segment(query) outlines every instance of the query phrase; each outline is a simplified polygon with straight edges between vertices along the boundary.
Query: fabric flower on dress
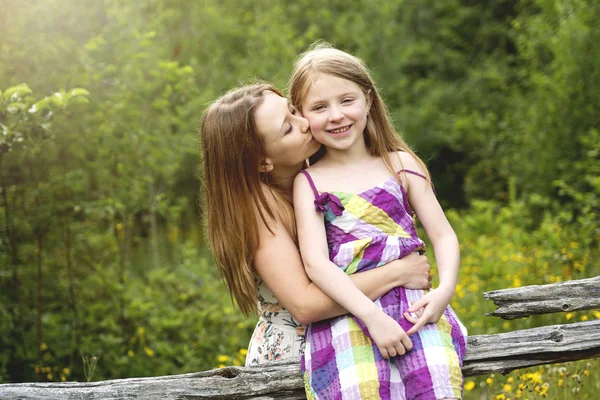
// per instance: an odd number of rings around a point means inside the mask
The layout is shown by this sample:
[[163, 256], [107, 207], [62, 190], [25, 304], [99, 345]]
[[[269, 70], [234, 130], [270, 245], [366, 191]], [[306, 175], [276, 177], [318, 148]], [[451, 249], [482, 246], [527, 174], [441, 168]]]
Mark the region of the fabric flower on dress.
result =
[[314, 202], [316, 211], [322, 213], [327, 212], [327, 205], [329, 205], [330, 209], [335, 216], [341, 216], [345, 208], [338, 197], [334, 195], [327, 192], [325, 192], [316, 197]]

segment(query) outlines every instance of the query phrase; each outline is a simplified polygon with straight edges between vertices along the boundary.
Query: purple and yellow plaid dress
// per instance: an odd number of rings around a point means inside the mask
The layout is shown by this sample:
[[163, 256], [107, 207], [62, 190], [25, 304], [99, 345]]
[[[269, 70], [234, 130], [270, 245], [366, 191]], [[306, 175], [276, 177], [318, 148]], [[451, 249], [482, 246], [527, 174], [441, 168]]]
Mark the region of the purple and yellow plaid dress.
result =
[[[435, 323], [427, 324], [410, 337], [414, 348], [404, 355], [385, 360], [372, 341], [363, 322], [350, 314], [310, 324], [306, 331], [306, 348], [301, 363], [307, 398], [320, 400], [373, 399], [403, 399], [420, 400], [446, 398], [461, 398], [463, 380], [461, 368], [466, 349], [466, 330], [449, 305], [443, 316]], [[404, 189], [393, 176], [381, 184], [358, 194], [342, 192], [318, 192], [308, 172], [303, 171], [315, 193], [316, 211], [324, 213], [330, 260], [348, 274], [375, 268], [424, 248], [424, 243], [417, 235], [413, 217]], [[390, 291], [374, 302], [399, 323], [405, 332], [413, 325], [403, 317], [411, 302], [415, 302], [424, 295], [424, 291], [399, 287]], [[424, 177], [413, 171], [403, 170], [408, 173]]]

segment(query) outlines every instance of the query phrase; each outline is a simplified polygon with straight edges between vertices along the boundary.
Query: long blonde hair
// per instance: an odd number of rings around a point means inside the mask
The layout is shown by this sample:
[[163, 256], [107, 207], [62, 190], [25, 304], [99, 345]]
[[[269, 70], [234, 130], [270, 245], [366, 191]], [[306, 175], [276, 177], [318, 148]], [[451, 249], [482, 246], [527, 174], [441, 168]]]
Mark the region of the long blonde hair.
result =
[[322, 73], [338, 77], [353, 82], [359, 86], [367, 98], [372, 100], [368, 115], [364, 136], [367, 148], [371, 154], [381, 157], [392, 174], [396, 174], [389, 153], [395, 151], [404, 151], [412, 155], [425, 173], [428, 180], [432, 180], [424, 163], [398, 134], [394, 128], [386, 106], [377, 89], [367, 67], [362, 60], [352, 55], [332, 47], [328, 43], [318, 42], [307, 51], [299, 56], [294, 65], [294, 69], [288, 83], [288, 91], [293, 105], [300, 110], [302, 101], [307, 94], [317, 74]]
[[204, 218], [212, 254], [232, 296], [245, 316], [257, 310], [257, 296], [252, 261], [259, 243], [257, 213], [270, 231], [269, 222], [274, 220], [277, 213], [290, 233], [295, 238], [295, 227], [292, 208], [277, 189], [268, 182], [268, 174], [259, 172], [265, 157], [265, 148], [263, 139], [255, 123], [254, 112], [263, 100], [265, 91], [271, 91], [283, 97], [280, 91], [268, 83], [257, 83], [232, 90], [221, 97], [208, 107], [203, 116], [199, 133], [202, 171]]

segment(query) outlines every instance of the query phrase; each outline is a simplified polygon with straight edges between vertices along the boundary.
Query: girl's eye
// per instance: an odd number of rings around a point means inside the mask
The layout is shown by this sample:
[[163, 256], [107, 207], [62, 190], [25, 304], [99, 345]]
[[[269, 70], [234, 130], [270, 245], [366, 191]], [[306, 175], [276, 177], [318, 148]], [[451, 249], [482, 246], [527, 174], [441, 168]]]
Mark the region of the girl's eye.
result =
[[313, 111], [319, 111], [325, 108], [324, 107], [323, 105], [318, 105], [314, 107], [313, 106]]
[[289, 126], [285, 133], [286, 135], [290, 133], [291, 133], [291, 132], [293, 128], [292, 124], [290, 123], [289, 122]]
[[342, 103], [348, 103], [353, 101], [353, 99], [351, 98], [346, 98], [342, 100]]

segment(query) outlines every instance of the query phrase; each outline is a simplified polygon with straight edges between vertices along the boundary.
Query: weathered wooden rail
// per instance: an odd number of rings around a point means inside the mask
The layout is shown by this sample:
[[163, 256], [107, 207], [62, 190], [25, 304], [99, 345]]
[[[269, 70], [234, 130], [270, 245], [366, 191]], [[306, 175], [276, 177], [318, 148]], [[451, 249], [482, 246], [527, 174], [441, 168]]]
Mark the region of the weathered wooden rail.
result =
[[[28, 383], [0, 385], [0, 399], [40, 400], [45, 399], [91, 399], [114, 400], [137, 399], [152, 400], [215, 399], [230, 400], [305, 399], [298, 359], [254, 368], [229, 367], [202, 372], [162, 377], [121, 379], [89, 383]], [[494, 372], [506, 373], [515, 369], [544, 364], [600, 357], [600, 320], [542, 327], [488, 335], [468, 336], [467, 356], [464, 361], [463, 372], [466, 377]], [[492, 291], [483, 295], [494, 302], [499, 308], [491, 314], [510, 319], [551, 312], [583, 310], [600, 307], [600, 277], [554, 284]]]

